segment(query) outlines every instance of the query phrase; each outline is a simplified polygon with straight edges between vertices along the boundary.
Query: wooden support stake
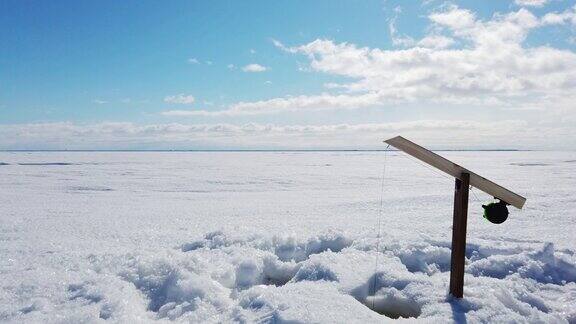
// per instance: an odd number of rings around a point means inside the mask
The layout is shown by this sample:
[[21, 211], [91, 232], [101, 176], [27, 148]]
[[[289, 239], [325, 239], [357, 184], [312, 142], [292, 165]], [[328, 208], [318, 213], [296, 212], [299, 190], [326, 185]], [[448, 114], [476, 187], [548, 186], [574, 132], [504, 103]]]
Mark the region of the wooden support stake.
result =
[[451, 262], [450, 285], [450, 294], [457, 298], [463, 298], [463, 292], [465, 259], [466, 237], [467, 217], [469, 193], [470, 177], [470, 173], [462, 172], [460, 178], [456, 178], [455, 183], [454, 209], [453, 214], [452, 241]]

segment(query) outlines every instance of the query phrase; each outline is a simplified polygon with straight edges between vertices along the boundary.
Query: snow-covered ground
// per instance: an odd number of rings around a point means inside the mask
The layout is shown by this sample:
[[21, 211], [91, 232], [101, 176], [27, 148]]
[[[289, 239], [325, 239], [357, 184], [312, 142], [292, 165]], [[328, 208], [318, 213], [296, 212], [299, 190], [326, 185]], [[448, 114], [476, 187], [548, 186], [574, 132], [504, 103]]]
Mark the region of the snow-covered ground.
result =
[[378, 245], [378, 213], [384, 152], [147, 152], [122, 153], [118, 152], [4, 152], [0, 156], [0, 321], [17, 323], [74, 322], [120, 322], [293, 322], [334, 323], [398, 321], [457, 322], [539, 322], [576, 323], [576, 152], [441, 152], [447, 157], [527, 197], [527, 204], [522, 212], [512, 208], [509, 220], [501, 225], [490, 224], [481, 217], [481, 203], [491, 199], [475, 189], [471, 195], [464, 300], [451, 300], [447, 295], [449, 275], [453, 182], [399, 153], [388, 152], [383, 192], [382, 235]]

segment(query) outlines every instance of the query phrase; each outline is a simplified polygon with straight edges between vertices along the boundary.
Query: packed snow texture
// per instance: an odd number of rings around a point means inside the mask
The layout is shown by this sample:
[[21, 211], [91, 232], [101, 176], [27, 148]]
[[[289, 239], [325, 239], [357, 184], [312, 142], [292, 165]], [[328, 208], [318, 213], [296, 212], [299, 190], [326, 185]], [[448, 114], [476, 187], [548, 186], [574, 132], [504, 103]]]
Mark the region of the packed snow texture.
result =
[[453, 191], [453, 179], [438, 173], [397, 152], [131, 152], [0, 152], [0, 321], [17, 323], [146, 322], [333, 323], [400, 321], [453, 322], [523, 322], [576, 323], [576, 152], [441, 152], [447, 157], [529, 198], [524, 211], [513, 209], [505, 224], [495, 225], [483, 220], [481, 204], [491, 201], [488, 195], [472, 189], [470, 200], [464, 300], [452, 299], [448, 294]]

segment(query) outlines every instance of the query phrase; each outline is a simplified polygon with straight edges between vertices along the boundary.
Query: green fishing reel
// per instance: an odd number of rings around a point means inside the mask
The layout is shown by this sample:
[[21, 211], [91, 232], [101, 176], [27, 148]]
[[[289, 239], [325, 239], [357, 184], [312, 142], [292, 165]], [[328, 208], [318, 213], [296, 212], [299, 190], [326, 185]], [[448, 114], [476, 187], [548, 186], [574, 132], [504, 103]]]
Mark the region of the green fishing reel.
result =
[[507, 207], [507, 203], [501, 200], [496, 201], [498, 202], [493, 202], [486, 205], [482, 205], [484, 212], [483, 217], [492, 223], [496, 224], [500, 224], [504, 222], [508, 218], [509, 212]]

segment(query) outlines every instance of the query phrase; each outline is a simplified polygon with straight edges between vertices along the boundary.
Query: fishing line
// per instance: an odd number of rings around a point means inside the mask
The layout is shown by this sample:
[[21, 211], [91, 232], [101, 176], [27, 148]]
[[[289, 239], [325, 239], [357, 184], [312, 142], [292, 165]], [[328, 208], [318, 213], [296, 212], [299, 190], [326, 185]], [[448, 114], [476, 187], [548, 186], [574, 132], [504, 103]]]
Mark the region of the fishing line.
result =
[[[451, 177], [448, 175], [433, 168], [417, 159], [405, 154], [402, 151], [402, 154], [399, 154], [399, 156], [415, 162], [425, 167], [430, 170], [436, 174], [452, 181], [454, 177]], [[472, 194], [473, 197], [475, 201], [481, 204], [482, 204], [482, 202], [478, 197], [473, 189], [475, 189], [474, 187], [470, 186], [469, 185], [469, 190]]]
[[415, 162], [423, 166], [431, 171], [436, 174], [451, 181], [453, 181], [453, 177], [450, 176], [434, 168], [429, 165], [424, 163], [417, 159], [410, 156], [403, 152], [399, 151], [401, 154], [397, 155], [408, 160], [414, 161]]
[[469, 185], [469, 190], [472, 194], [474, 198], [478, 203], [482, 204], [482, 200], [481, 202], [480, 200], [476, 194], [474, 190], [474, 187], [470, 186]]
[[387, 146], [385, 150], [383, 167], [382, 172], [380, 194], [380, 200], [378, 212], [378, 227], [376, 249], [376, 257], [375, 264], [374, 277], [372, 287], [372, 310], [374, 310], [376, 283], [379, 259], [379, 253], [380, 255], [379, 249], [381, 237], [381, 223], [383, 208], [383, 201], [385, 181], [387, 158], [389, 150], [390, 145]]

